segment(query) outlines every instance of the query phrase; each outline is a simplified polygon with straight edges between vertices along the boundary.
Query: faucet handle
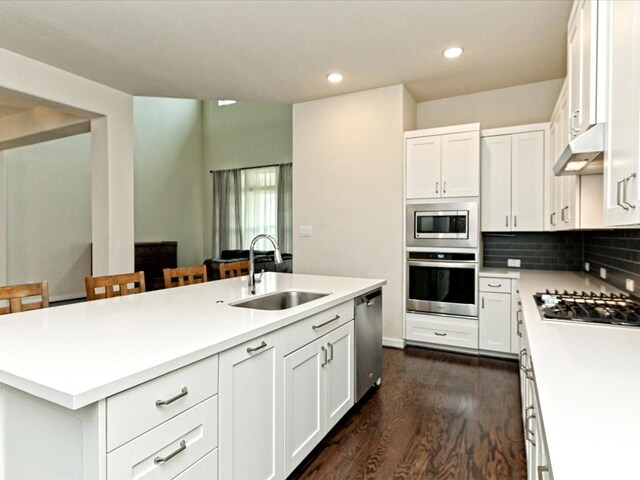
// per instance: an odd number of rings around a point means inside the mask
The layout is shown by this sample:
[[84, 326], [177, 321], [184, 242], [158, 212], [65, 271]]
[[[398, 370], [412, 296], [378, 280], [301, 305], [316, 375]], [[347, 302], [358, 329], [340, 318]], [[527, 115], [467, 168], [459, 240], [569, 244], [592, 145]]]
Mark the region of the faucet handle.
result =
[[263, 274], [266, 272], [264, 271], [266, 270], [262, 269], [258, 277], [254, 279], [256, 284], [261, 282]]

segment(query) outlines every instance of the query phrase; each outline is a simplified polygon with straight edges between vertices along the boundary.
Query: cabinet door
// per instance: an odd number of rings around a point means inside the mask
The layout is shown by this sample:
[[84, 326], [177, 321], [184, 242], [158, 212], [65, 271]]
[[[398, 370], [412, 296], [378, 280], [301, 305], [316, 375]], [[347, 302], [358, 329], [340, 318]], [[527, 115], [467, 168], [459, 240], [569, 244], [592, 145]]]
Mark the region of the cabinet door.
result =
[[219, 365], [219, 477], [230, 480], [249, 479], [253, 480], [280, 479], [284, 477], [283, 433], [284, 421], [283, 375], [284, 371], [282, 330], [281, 330], [240, 345], [220, 354]]
[[512, 135], [512, 185], [511, 189], [512, 195], [512, 231], [543, 231], [544, 193], [544, 132], [538, 131]]
[[417, 138], [407, 139], [406, 144], [406, 195], [408, 199], [421, 198], [436, 198], [440, 197], [442, 189], [441, 178], [441, 136], [430, 136]]
[[285, 357], [284, 361], [285, 379], [285, 475], [289, 475], [294, 468], [308, 455], [324, 436], [324, 414], [325, 410], [324, 397], [324, 369], [327, 356], [327, 351], [323, 337], [305, 346]]
[[352, 321], [325, 335], [326, 346], [328, 353], [327, 362], [325, 366], [325, 404], [326, 406], [325, 429], [326, 433], [334, 426], [354, 404], [354, 322]]
[[479, 131], [473, 131], [456, 134], [442, 135], [442, 197], [471, 197], [479, 195], [480, 181], [480, 158]]
[[511, 295], [504, 293], [496, 293], [480, 292], [479, 333], [479, 348], [485, 350], [509, 353], [511, 352]]
[[567, 54], [568, 62], [567, 66], [568, 84], [568, 104], [569, 110], [568, 115], [569, 127], [571, 138], [577, 136], [581, 122], [580, 116], [581, 112], [583, 79], [582, 76], [583, 71], [582, 24], [583, 4], [577, 8], [571, 24], [568, 26], [568, 49]]
[[[638, 172], [640, 133], [640, 57], [640, 4], [636, 2], [606, 2], [609, 9], [608, 40], [608, 76], [609, 110], [607, 116], [607, 131], [605, 143], [604, 174], [605, 201], [604, 208], [604, 220], [606, 225], [626, 225], [640, 221], [638, 202]], [[625, 204], [626, 200], [630, 205]]]
[[494, 232], [499, 231], [511, 231], [511, 135], [501, 135], [499, 136], [485, 137], [481, 139], [482, 191], [481, 213], [482, 231]]
[[511, 353], [517, 354], [520, 352], [522, 344], [523, 326], [523, 315], [520, 297], [517, 287], [517, 280], [512, 280], [512, 284], [511, 288], [512, 292], [511, 297], [511, 316], [512, 320], [511, 327]]
[[556, 153], [559, 140], [558, 139], [558, 116], [556, 115], [550, 124], [549, 133], [549, 138], [550, 146], [549, 150], [550, 160], [550, 169], [546, 172], [549, 183], [548, 196], [549, 194], [549, 227], [551, 231], [557, 230], [557, 219], [558, 221], [556, 194], [557, 190], [556, 184], [558, 177], [555, 176], [553, 172], [553, 167], [557, 159]]

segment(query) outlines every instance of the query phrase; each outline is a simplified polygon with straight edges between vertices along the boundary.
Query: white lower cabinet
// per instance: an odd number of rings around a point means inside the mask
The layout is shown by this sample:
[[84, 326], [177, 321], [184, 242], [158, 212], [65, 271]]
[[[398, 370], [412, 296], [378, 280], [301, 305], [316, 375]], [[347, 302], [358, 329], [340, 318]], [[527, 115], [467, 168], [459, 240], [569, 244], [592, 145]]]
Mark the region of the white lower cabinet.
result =
[[479, 348], [484, 351], [514, 354], [519, 352], [519, 336], [521, 320], [521, 313], [519, 305], [519, 296], [517, 292], [517, 280], [503, 277], [490, 277], [485, 274], [480, 279], [479, 340]]
[[[107, 454], [107, 478], [116, 480], [173, 478], [195, 463], [217, 446], [217, 423], [218, 397], [214, 396]], [[217, 471], [210, 471], [209, 475], [217, 475]]]
[[282, 454], [284, 415], [283, 383], [284, 363], [282, 354], [283, 344], [283, 331], [279, 330], [235, 347], [220, 354], [219, 389], [220, 414], [219, 431], [219, 476], [223, 479], [238, 479], [256, 480], [279, 479], [284, 477], [284, 458]]
[[343, 325], [286, 356], [284, 360], [285, 408], [285, 475], [289, 475], [354, 404], [354, 322], [350, 321]]
[[457, 317], [407, 313], [406, 316], [406, 339], [410, 341], [470, 349], [478, 350], [478, 322], [475, 318], [467, 317]]
[[511, 293], [504, 293], [480, 292], [479, 329], [479, 349], [507, 353], [511, 353]]

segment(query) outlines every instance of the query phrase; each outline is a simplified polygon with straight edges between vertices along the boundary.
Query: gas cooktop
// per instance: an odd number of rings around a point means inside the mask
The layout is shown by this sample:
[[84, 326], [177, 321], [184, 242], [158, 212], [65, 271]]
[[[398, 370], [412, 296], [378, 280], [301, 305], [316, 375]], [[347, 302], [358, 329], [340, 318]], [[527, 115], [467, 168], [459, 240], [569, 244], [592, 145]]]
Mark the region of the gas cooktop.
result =
[[561, 320], [579, 322], [640, 327], [640, 304], [624, 294], [610, 294], [589, 292], [563, 292], [546, 290], [546, 293], [536, 293], [534, 297], [546, 319]]

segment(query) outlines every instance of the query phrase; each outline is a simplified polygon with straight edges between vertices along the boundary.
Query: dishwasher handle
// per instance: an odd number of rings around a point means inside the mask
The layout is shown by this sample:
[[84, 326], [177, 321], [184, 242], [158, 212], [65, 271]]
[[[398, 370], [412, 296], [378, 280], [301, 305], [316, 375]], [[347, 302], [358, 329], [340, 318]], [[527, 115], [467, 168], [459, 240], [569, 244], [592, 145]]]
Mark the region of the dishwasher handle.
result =
[[356, 307], [364, 303], [369, 307], [373, 306], [377, 301], [378, 298], [382, 296], [382, 292], [381, 288], [376, 290], [368, 293], [356, 298]]

